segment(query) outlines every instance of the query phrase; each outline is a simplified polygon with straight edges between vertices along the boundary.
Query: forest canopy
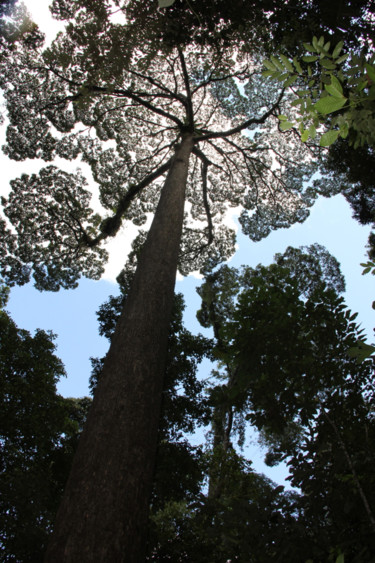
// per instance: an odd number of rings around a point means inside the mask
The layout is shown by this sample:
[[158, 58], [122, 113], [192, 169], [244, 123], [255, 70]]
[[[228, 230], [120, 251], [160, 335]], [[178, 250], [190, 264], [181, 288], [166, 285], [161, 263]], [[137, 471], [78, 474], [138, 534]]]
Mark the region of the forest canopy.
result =
[[[10, 417], [0, 440], [9, 447], [2, 471], [10, 496], [1, 513], [7, 531], [0, 542], [10, 560], [38, 559], [45, 550], [45, 562], [88, 560], [140, 562], [147, 560], [205, 561], [368, 560], [374, 556], [373, 471], [373, 391], [371, 347], [366, 348], [363, 334], [341, 296], [345, 284], [336, 261], [322, 245], [288, 249], [267, 266], [232, 268], [227, 263], [236, 251], [236, 233], [227, 223], [227, 213], [238, 212], [242, 231], [255, 243], [273, 232], [305, 220], [316, 198], [343, 193], [362, 222], [373, 223], [371, 182], [358, 164], [364, 153], [370, 164], [374, 148], [364, 141], [358, 153], [344, 138], [328, 149], [313, 136], [303, 139], [279, 119], [296, 111], [288, 84], [264, 76], [264, 57], [284, 61], [300, 56], [307, 34], [324, 33], [350, 53], [372, 57], [373, 8], [370, 2], [333, 3], [329, 10], [323, 2], [217, 2], [197, 4], [179, 0], [159, 9], [157, 2], [122, 1], [54, 0], [50, 11], [66, 28], [46, 47], [42, 33], [18, 5], [13, 19], [4, 11], [1, 28], [1, 86], [6, 110], [4, 154], [17, 163], [30, 159], [40, 163], [40, 170], [11, 180], [9, 194], [2, 198], [0, 272], [4, 285], [34, 283], [38, 290], [74, 289], [82, 276], [100, 280], [108, 255], [106, 246], [129, 222], [140, 230], [118, 280], [122, 292], [100, 308], [100, 331], [111, 340], [106, 358], [94, 360], [93, 400], [62, 399], [54, 387], [64, 368], [54, 355], [53, 336], [40, 330], [34, 337], [17, 328], [5, 310], [1, 312], [3, 334], [8, 334], [12, 345], [2, 347], [3, 403], [20, 405], [20, 417]], [[241, 450], [249, 426], [260, 432], [270, 466], [285, 461], [297, 493], [288, 492], [255, 472]], [[199, 322], [212, 333], [211, 339], [190, 333], [182, 323], [183, 299], [174, 293], [177, 270], [183, 275], [201, 273]], [[22, 493], [12, 494], [13, 481], [19, 490], [20, 452], [25, 452], [25, 471], [35, 476], [34, 491], [39, 498], [28, 515], [22, 513]], [[204, 448], [190, 445], [188, 435], [201, 425], [211, 428]], [[197, 378], [197, 365], [205, 358], [213, 362], [213, 373], [207, 382]], [[23, 540], [15, 538], [14, 522], [26, 517]], [[56, 410], [46, 428], [40, 428], [39, 401], [47, 419]], [[34, 371], [40, 379], [40, 394], [33, 396]], [[41, 475], [49, 485], [40, 499]], [[349, 87], [342, 73], [339, 87]], [[39, 362], [36, 372], [29, 356]]]

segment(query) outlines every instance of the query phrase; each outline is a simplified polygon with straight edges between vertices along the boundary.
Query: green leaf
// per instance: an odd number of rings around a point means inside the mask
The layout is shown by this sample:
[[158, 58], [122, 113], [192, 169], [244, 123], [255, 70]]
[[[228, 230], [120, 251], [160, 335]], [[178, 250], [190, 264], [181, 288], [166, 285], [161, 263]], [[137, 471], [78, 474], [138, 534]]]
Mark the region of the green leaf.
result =
[[302, 60], [305, 62], [312, 62], [317, 61], [319, 57], [311, 55], [307, 55], [307, 56], [302, 57]]
[[357, 91], [360, 92], [364, 90], [368, 85], [368, 81], [367, 79], [365, 80], [360, 82], [356, 88]]
[[327, 96], [318, 100], [314, 105], [315, 109], [324, 115], [334, 112], [340, 109], [346, 104], [347, 98], [344, 97], [338, 98], [331, 96]]
[[175, 0], [158, 0], [159, 8], [164, 8], [172, 6], [174, 4]]
[[284, 72], [275, 78], [277, 79], [277, 80], [281, 82], [282, 82], [288, 78], [289, 74], [288, 72]]
[[303, 73], [303, 70], [297, 58], [295, 56], [293, 59], [293, 63], [298, 73]]
[[309, 52], [315, 52], [317, 51], [313, 45], [307, 43], [303, 43], [304, 48]]
[[327, 147], [333, 144], [337, 139], [339, 135], [339, 131], [337, 130], [330, 130], [323, 134], [320, 140], [320, 146], [325, 147]]
[[293, 107], [303, 104], [303, 100], [299, 98], [291, 102], [291, 106], [295, 106]]
[[349, 132], [349, 126], [347, 122], [344, 122], [340, 127], [340, 136], [345, 139], [348, 136]]
[[369, 77], [371, 81], [375, 82], [375, 66], [368, 63], [366, 63], [365, 66], [368, 76]]
[[333, 54], [332, 52], [332, 56], [335, 60], [338, 57], [341, 51], [344, 44], [343, 40], [342, 42], [341, 40], [336, 46], [334, 49]]
[[375, 346], [367, 344], [361, 340], [358, 340], [355, 346], [351, 348], [347, 351], [348, 355], [352, 357], [357, 359], [359, 362], [363, 362], [366, 359], [372, 356], [372, 355], [375, 351]]
[[309, 94], [311, 92], [307, 89], [303, 90], [298, 90], [297, 93], [299, 96], [305, 96]]
[[338, 78], [333, 75], [331, 75], [331, 83], [333, 87], [337, 90], [341, 92], [341, 94], [343, 93], [342, 86]]
[[333, 70], [336, 69], [336, 64], [324, 58], [320, 60], [320, 63], [322, 67], [329, 70]]
[[309, 130], [305, 130], [302, 134], [301, 136], [301, 140], [302, 142], [306, 142], [308, 140], [309, 136]]
[[277, 116], [280, 121], [286, 121], [288, 120], [287, 116], [286, 116], [282, 114], [281, 114]]
[[276, 68], [274, 64], [270, 61], [266, 59], [266, 60], [263, 61], [263, 65], [269, 70], [272, 71], [276, 71]]
[[297, 80], [298, 76], [296, 75], [289, 77], [284, 84], [285, 89], [286, 88], [290, 86]]
[[344, 54], [346, 55], [343, 55], [339, 58], [336, 60], [336, 64], [340, 64], [346, 60], [349, 56], [349, 54]]
[[337, 98], [344, 98], [343, 94], [343, 90], [341, 85], [337, 78], [333, 76], [331, 78], [331, 84], [326, 84], [324, 87], [326, 91], [334, 97]]
[[280, 128], [283, 132], [284, 131], [288, 130], [292, 128], [294, 124], [292, 122], [286, 121], [282, 121], [280, 124]]
[[271, 56], [271, 60], [275, 67], [282, 71], [285, 71], [284, 66], [275, 56]]
[[285, 67], [288, 71], [293, 72], [294, 72], [294, 69], [292, 64], [289, 59], [285, 56], [281, 54], [280, 57], [280, 58], [284, 64]]
[[309, 136], [313, 139], [315, 138], [317, 133], [316, 130], [315, 126], [313, 124], [311, 125], [310, 126], [308, 130]]
[[337, 558], [335, 563], [344, 563], [344, 554], [340, 554]]

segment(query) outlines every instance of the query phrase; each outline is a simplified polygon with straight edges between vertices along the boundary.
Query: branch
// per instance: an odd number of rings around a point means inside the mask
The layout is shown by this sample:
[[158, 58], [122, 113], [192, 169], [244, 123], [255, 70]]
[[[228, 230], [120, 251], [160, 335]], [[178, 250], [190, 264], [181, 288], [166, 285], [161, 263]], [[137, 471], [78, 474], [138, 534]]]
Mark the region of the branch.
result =
[[90, 92], [97, 93], [112, 95], [118, 97], [123, 97], [131, 99], [135, 101], [140, 105], [145, 107], [151, 111], [173, 121], [177, 124], [179, 128], [183, 128], [183, 124], [180, 119], [170, 113], [165, 111], [160, 108], [156, 107], [146, 100], [141, 97], [142, 94], [135, 94], [132, 90], [128, 89], [123, 90], [121, 89], [114, 89], [96, 86], [85, 86], [86, 90]]
[[181, 49], [178, 47], [178, 53], [181, 65], [187, 96], [185, 106], [186, 106], [188, 127], [193, 131], [194, 129], [194, 115], [192, 103], [192, 98], [191, 94], [189, 78], [186, 66], [184, 57]]
[[174, 92], [162, 84], [158, 81], [149, 76], [143, 74], [130, 69], [129, 68], [129, 72], [134, 75], [148, 82], [154, 86], [155, 86], [166, 93], [161, 97], [172, 97], [179, 101], [185, 105], [186, 100], [185, 100], [184, 96], [181, 95], [176, 92]]
[[193, 96], [199, 89], [204, 88], [213, 82], [220, 82], [225, 81], [231, 78], [244, 78], [246, 75], [246, 70], [242, 70], [234, 73], [229, 73], [225, 75], [218, 77], [214, 78], [212, 72], [210, 75], [208, 79], [203, 82], [200, 83], [193, 91]]
[[275, 111], [279, 105], [284, 94], [284, 88], [280, 94], [277, 101], [272, 105], [272, 107], [259, 118], [251, 118], [247, 120], [241, 124], [229, 130], [221, 132], [209, 132], [203, 135], [194, 137], [196, 142], [197, 142], [214, 138], [224, 138], [240, 132], [245, 129], [252, 125], [261, 124], [265, 122]]
[[206, 244], [201, 246], [199, 250], [205, 248], [211, 244], [214, 240], [212, 219], [207, 193], [207, 173], [209, 164], [212, 164], [205, 154], [196, 147], [194, 147], [193, 152], [202, 162], [202, 179], [203, 199], [208, 225], [208, 240]]
[[93, 239], [86, 232], [81, 240], [82, 244], [91, 247], [97, 246], [104, 239], [115, 236], [121, 225], [122, 218], [126, 211], [137, 194], [139, 193], [153, 181], [164, 174], [169, 169], [173, 156], [165, 164], [161, 165], [158, 169], [147, 176], [136, 185], [131, 185], [127, 193], [120, 199], [116, 212], [113, 216], [109, 217], [102, 222], [100, 226], [101, 232], [98, 236]]
[[[103, 87], [77, 83], [63, 76], [52, 68], [45, 69], [51, 71], [62, 80], [75, 87], [85, 89], [85, 92], [89, 92], [100, 94], [105, 94], [117, 97], [123, 97], [131, 99], [155, 113], [175, 122], [181, 130], [183, 127], [183, 122], [175, 116], [155, 106], [146, 100], [143, 99], [142, 96], [155, 96], [154, 94], [144, 93], [136, 93], [129, 89], [113, 89], [109, 87]], [[84, 96], [84, 92], [77, 92], [79, 93], [64, 97], [48, 104], [40, 109], [45, 109], [71, 101], [75, 101]], [[178, 97], [172, 94], [160, 93], [156, 96], [165, 98]]]

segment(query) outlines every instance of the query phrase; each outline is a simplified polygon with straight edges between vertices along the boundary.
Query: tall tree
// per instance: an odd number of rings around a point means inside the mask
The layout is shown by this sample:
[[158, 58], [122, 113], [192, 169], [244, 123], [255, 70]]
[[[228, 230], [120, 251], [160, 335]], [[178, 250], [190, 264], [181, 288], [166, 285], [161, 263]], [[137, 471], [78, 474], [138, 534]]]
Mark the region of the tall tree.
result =
[[99, 188], [102, 206], [110, 212], [104, 219], [91, 211], [84, 178], [49, 165], [37, 175], [24, 176], [12, 182], [12, 190], [4, 209], [17, 234], [2, 225], [4, 245], [1, 252], [3, 276], [10, 282], [25, 282], [32, 271], [38, 288], [73, 287], [81, 274], [98, 279], [102, 272], [105, 253], [101, 243], [118, 232], [124, 218], [141, 225], [150, 211], [154, 217], [125, 306], [117, 326], [59, 512], [47, 560], [55, 562], [94, 558], [98, 561], [143, 561], [148, 501], [151, 491], [170, 316], [177, 263], [183, 273], [202, 267], [209, 259], [215, 264], [234, 250], [234, 234], [221, 223], [228, 206], [244, 206], [243, 227], [255, 240], [267, 235], [271, 228], [284, 227], [304, 219], [315, 194], [303, 184], [316, 171], [310, 149], [291, 143], [285, 144], [274, 116], [281, 111], [283, 92], [277, 88], [265, 90], [254, 57], [227, 44], [225, 50], [208, 45], [179, 46], [147, 40], [147, 36], [132, 35], [132, 23], [115, 24], [112, 3], [54, 1], [54, 14], [70, 21], [65, 34], [59, 36], [49, 49], [29, 51], [16, 44], [4, 63], [1, 82], [9, 113], [6, 152], [12, 159], [41, 158], [49, 162], [57, 156], [70, 160], [79, 157], [90, 166]]
[[[17, 160], [40, 157], [48, 161], [58, 156], [70, 159], [79, 156], [88, 163], [99, 186], [101, 202], [112, 213], [102, 220], [87, 207], [89, 198], [82, 175], [64, 172], [53, 166], [42, 169], [39, 175], [24, 176], [14, 181], [4, 211], [18, 233], [7, 232], [3, 254], [3, 275], [9, 280], [23, 281], [32, 269], [38, 288], [73, 287], [81, 273], [96, 278], [101, 275], [104, 250], [99, 246], [107, 238], [116, 234], [124, 218], [142, 224], [148, 211], [155, 214], [124, 309], [117, 326], [71, 472], [47, 559], [56, 562], [83, 559], [141, 561], [144, 556], [146, 522], [154, 465], [170, 315], [178, 259], [182, 273], [201, 267], [209, 257], [216, 262], [230, 255], [234, 247], [234, 233], [219, 223], [228, 206], [244, 205], [246, 229], [257, 237], [266, 234], [272, 226], [285, 226], [306, 216], [312, 193], [306, 193], [302, 183], [316, 170], [303, 146], [285, 146], [274, 117], [283, 99], [279, 90], [260, 91], [261, 84], [254, 60], [245, 55], [237, 59], [230, 48], [224, 54], [208, 48], [165, 49], [157, 52], [145, 43], [126, 48], [127, 26], [112, 23], [110, 9], [105, 3], [88, 4], [76, 11], [75, 20], [48, 50], [29, 52], [17, 45], [5, 64], [2, 83], [9, 110], [6, 154]], [[252, 136], [241, 132], [266, 127]], [[245, 84], [245, 94], [241, 94], [236, 80]], [[185, 198], [190, 217], [183, 218]], [[223, 96], [230, 101], [223, 110]]]

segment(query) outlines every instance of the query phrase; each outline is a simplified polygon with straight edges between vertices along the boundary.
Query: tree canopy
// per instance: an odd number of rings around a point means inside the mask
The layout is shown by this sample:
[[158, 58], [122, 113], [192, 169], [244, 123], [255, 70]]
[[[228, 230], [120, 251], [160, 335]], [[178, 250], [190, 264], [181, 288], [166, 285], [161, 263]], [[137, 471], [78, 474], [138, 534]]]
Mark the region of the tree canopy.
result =
[[[124, 219], [143, 225], [148, 214], [155, 210], [163, 177], [170, 167], [175, 146], [185, 134], [192, 133], [194, 140], [187, 185], [185, 226], [180, 251], [180, 269], [184, 273], [201, 268], [209, 257], [217, 262], [230, 256], [234, 249], [234, 233], [224, 226], [223, 218], [228, 206], [244, 208], [242, 222], [247, 233], [257, 240], [276, 228], [304, 219], [315, 195], [304, 183], [317, 169], [310, 152], [297, 142], [285, 144], [283, 135], [277, 130], [276, 114], [281, 111], [282, 93], [278, 87], [264, 89], [260, 63], [247, 53], [236, 57], [233, 47], [220, 54], [208, 47], [163, 49], [155, 54], [147, 44], [137, 46], [124, 57], [119, 47], [127, 28], [113, 23], [102, 5], [106, 18], [77, 15], [77, 21], [45, 51], [17, 49], [5, 60], [2, 85], [9, 112], [6, 152], [12, 159], [37, 158], [50, 161], [57, 157], [80, 160], [90, 165], [104, 213], [102, 217], [90, 209], [86, 180], [77, 173], [66, 172], [51, 164], [36, 175], [24, 175], [12, 183], [12, 191], [4, 202], [4, 212], [17, 231], [4, 237], [2, 272], [7, 281], [23, 283], [32, 271], [38, 288], [54, 289], [73, 286], [81, 274], [96, 279], [101, 275], [106, 254], [101, 243], [117, 233]], [[96, 52], [90, 38], [99, 34], [102, 40], [95, 40]]]

